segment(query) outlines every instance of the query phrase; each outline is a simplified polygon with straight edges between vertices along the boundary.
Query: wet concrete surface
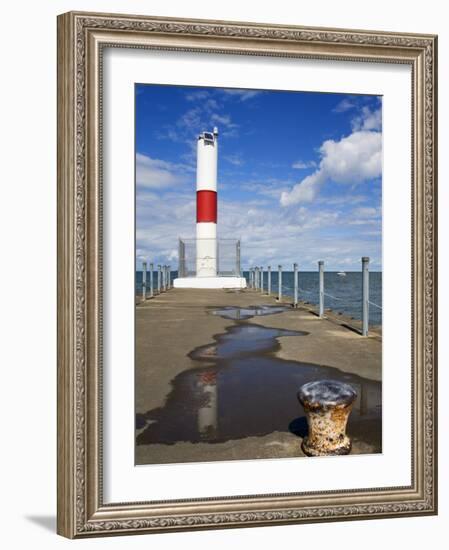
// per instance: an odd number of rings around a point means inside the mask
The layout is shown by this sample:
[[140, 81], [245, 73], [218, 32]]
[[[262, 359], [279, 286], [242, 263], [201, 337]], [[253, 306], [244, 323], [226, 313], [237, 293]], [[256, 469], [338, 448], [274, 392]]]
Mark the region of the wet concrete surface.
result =
[[348, 434], [357, 441], [353, 452], [381, 452], [381, 383], [328, 366], [284, 359], [278, 356], [281, 348], [280, 337], [283, 343], [293, 337], [300, 344], [309, 337], [309, 332], [263, 326], [247, 321], [258, 316], [273, 315], [278, 319], [287, 308], [266, 305], [239, 308], [228, 306], [208, 312], [235, 322], [215, 337], [213, 343], [197, 347], [188, 354], [193, 367], [177, 374], [171, 382], [171, 388], [164, 405], [136, 415], [137, 447], [166, 448], [166, 453], [155, 452], [151, 461], [151, 453], [145, 453], [146, 459], [138, 463], [182, 462], [208, 460], [220, 460], [220, 455], [191, 453], [192, 448], [182, 456], [182, 452], [170, 457], [169, 448], [183, 443], [198, 444], [205, 443], [220, 448], [220, 444], [233, 445], [232, 453], [223, 453], [221, 459], [258, 458], [261, 452], [257, 445], [247, 447], [241, 457], [235, 447], [235, 440], [253, 441], [276, 433], [271, 455], [266, 441], [263, 457], [279, 456], [277, 447], [289, 448], [286, 456], [300, 456], [300, 439], [306, 434], [307, 426], [303, 410], [296, 397], [297, 391], [304, 383], [325, 378], [340, 380], [351, 384], [358, 394], [348, 425]]

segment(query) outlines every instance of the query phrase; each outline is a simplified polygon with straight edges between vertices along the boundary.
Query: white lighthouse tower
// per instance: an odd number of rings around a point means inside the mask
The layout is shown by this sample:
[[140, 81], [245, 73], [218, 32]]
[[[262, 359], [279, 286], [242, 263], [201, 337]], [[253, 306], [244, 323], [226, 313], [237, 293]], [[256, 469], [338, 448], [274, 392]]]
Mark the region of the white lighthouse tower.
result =
[[218, 148], [218, 130], [215, 126], [213, 133], [205, 132], [198, 137], [197, 146], [197, 161], [196, 200], [197, 205], [196, 214], [196, 277], [217, 277], [217, 258], [218, 254], [217, 241], [217, 170]]
[[196, 207], [196, 277], [178, 277], [173, 283], [175, 288], [246, 288], [246, 279], [239, 276], [220, 276], [218, 272], [217, 212], [218, 199], [217, 194], [218, 137], [218, 130], [215, 126], [212, 132], [203, 132], [198, 136], [197, 143]]

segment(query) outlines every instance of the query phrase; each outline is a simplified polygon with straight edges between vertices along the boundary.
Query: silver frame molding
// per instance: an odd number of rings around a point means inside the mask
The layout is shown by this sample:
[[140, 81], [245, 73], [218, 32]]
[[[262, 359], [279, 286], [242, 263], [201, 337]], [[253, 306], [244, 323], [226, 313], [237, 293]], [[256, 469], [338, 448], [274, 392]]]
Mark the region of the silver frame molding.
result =
[[[58, 17], [58, 512], [57, 529], [59, 534], [70, 538], [183, 530], [426, 515], [437, 513], [436, 371], [437, 334], [437, 237], [436, 233], [437, 133], [436, 119], [437, 97], [437, 36], [429, 35], [331, 29], [245, 23], [70, 12]], [[412, 484], [404, 487], [280, 494], [151, 502], [130, 503], [103, 504], [102, 485], [102, 198], [101, 118], [102, 51], [104, 47], [142, 48], [228, 54], [408, 64], [412, 70], [412, 267], [412, 350], [403, 359], [412, 363], [412, 447], [411, 452]]]

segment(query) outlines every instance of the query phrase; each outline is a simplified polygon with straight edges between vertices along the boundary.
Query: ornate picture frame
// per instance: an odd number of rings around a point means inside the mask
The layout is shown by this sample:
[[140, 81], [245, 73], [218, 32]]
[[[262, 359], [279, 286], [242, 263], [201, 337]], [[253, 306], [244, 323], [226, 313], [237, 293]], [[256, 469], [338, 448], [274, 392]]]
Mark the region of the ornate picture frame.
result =
[[[437, 340], [437, 238], [436, 232], [437, 134], [437, 36], [429, 35], [347, 30], [123, 15], [69, 12], [58, 17], [58, 527], [58, 533], [69, 538], [171, 531], [271, 525], [294, 523], [430, 515], [437, 513], [436, 362]], [[198, 499], [153, 500], [150, 493], [146, 502], [105, 503], [103, 497], [102, 395], [103, 359], [102, 176], [102, 55], [105, 47], [228, 54], [400, 64], [409, 65], [412, 76], [412, 205], [412, 312], [412, 378], [411, 459], [412, 482], [407, 486], [278, 494], [262, 494]]]

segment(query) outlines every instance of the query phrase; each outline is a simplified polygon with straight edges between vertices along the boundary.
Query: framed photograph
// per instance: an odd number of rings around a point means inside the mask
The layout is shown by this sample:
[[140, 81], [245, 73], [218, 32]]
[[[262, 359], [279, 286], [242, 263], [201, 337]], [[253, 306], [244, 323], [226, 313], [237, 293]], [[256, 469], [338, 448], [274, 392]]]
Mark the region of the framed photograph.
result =
[[437, 514], [436, 365], [436, 272], [437, 36], [427, 35], [71, 12], [58, 17], [58, 533], [69, 538], [155, 532]]

